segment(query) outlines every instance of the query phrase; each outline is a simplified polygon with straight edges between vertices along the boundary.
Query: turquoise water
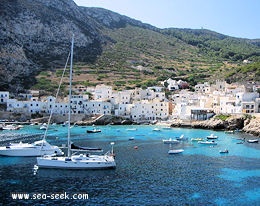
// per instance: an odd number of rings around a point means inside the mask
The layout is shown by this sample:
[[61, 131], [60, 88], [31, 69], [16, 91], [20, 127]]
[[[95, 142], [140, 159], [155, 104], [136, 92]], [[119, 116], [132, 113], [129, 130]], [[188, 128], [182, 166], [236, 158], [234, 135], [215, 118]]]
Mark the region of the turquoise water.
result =
[[[223, 132], [197, 129], [183, 129], [177, 128], [165, 129], [161, 126], [98, 126], [102, 133], [89, 134], [85, 131], [93, 127], [78, 127], [71, 128], [71, 138], [74, 143], [84, 146], [96, 146], [101, 147], [106, 151], [110, 149], [110, 142], [115, 142], [115, 148], [117, 166], [116, 170], [82, 171], [40, 169], [34, 175], [33, 167], [36, 162], [36, 158], [8, 157], [0, 157], [0, 177], [1, 201], [16, 204], [40, 204], [51, 205], [56, 204], [75, 205], [260, 205], [260, 144], [237, 144], [241, 138], [254, 138], [244, 133], [227, 134]], [[69, 193], [84, 192], [89, 194], [89, 200], [33, 200], [12, 200], [10, 192], [41, 193], [57, 193], [63, 191]], [[26, 126], [22, 129], [17, 131], [0, 131], [1, 146], [11, 141], [32, 141], [40, 139], [45, 131], [39, 130], [39, 126]], [[218, 136], [217, 145], [213, 147], [199, 144], [189, 141], [185, 141], [178, 145], [171, 145], [171, 148], [183, 148], [184, 153], [176, 155], [167, 155], [170, 145], [162, 144], [162, 139], [174, 138], [183, 135], [189, 139], [208, 136], [212, 133]], [[66, 136], [67, 128], [60, 126], [52, 126], [49, 131], [48, 141], [59, 146], [67, 142]], [[218, 150], [229, 149], [229, 154], [220, 154]], [[160, 131], [153, 131], [154, 128], [160, 128]], [[129, 141], [133, 136], [134, 140]], [[138, 145], [138, 149], [133, 148]]]

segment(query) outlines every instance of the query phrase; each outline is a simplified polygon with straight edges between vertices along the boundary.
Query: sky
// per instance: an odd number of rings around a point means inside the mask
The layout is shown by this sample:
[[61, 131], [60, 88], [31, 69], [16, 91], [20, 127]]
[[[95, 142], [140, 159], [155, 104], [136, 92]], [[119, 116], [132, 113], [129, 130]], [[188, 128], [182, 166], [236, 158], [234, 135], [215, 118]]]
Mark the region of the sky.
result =
[[216, 32], [234, 37], [237, 37], [253, 39], [260, 38], [260, 0], [73, 0], [78, 6], [93, 7], [101, 7], [135, 19], [150, 24], [159, 28], [183, 28], [200, 29], [202, 28], [211, 30]]

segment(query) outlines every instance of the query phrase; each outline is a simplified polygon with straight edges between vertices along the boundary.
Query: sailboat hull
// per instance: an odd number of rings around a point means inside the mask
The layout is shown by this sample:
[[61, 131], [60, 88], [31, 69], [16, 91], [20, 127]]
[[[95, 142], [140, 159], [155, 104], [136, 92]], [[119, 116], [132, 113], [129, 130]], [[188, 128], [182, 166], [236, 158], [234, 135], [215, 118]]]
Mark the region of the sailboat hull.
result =
[[115, 162], [114, 157], [107, 155], [86, 155], [80, 154], [82, 155], [72, 155], [72, 157], [53, 157], [49, 156], [39, 157], [37, 159], [37, 164], [39, 168], [46, 168], [67, 169], [111, 169], [116, 167], [116, 163]]
[[12, 149], [0, 148], [0, 155], [3, 156], [12, 156], [31, 157], [35, 157], [43, 155], [48, 155], [55, 154], [55, 151], [57, 151], [52, 149], [50, 150], [41, 150], [41, 148], [24, 148]]

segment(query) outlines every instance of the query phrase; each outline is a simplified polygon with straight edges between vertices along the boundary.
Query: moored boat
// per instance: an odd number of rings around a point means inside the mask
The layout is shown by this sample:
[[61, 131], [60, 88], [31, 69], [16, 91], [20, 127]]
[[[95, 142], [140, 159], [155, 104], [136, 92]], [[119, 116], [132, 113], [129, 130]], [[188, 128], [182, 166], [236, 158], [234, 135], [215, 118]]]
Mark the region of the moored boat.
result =
[[204, 138], [191, 138], [191, 141], [204, 141]]
[[32, 156], [51, 155], [63, 155], [63, 152], [56, 146], [50, 145], [47, 141], [43, 139], [43, 140], [36, 141], [33, 143], [22, 143], [24, 142], [16, 143], [9, 143], [8, 145], [0, 147], [0, 155], [5, 156]]
[[88, 133], [98, 133], [102, 131], [99, 129], [93, 128], [95, 129], [85, 131]]
[[[68, 150], [66, 156], [54, 157], [50, 155], [46, 155], [37, 158], [37, 168], [44, 168], [67, 169], [107, 169], [116, 167], [114, 156], [113, 148], [114, 142], [111, 143], [112, 149], [104, 155], [89, 154], [90, 150], [85, 150], [81, 148], [77, 149], [72, 149], [71, 136], [71, 129], [70, 125], [71, 119], [71, 110], [69, 110], [68, 115], [68, 121], [67, 128], [68, 126], [67, 139]], [[72, 74], [73, 54], [74, 38], [73, 34], [71, 45], [70, 59], [69, 84], [69, 89], [68, 108], [71, 108], [72, 88]]]
[[170, 138], [168, 139], [164, 139], [162, 140], [164, 144], [177, 144], [181, 142], [175, 139]]
[[187, 141], [189, 139], [186, 137], [184, 137], [183, 133], [180, 137], [176, 137], [176, 140], [181, 141]]
[[199, 141], [198, 144], [211, 145], [217, 145], [217, 142], [213, 141], [214, 140], [210, 141], [206, 140], [208, 141]]
[[233, 130], [229, 130], [224, 132], [227, 134], [234, 134], [236, 132]]
[[224, 150], [220, 150], [219, 153], [222, 154], [228, 153], [230, 152], [226, 149]]
[[257, 139], [248, 139], [247, 142], [250, 143], [258, 143], [260, 141]]
[[168, 154], [178, 154], [183, 152], [185, 150], [181, 149], [170, 149], [168, 152]]
[[211, 134], [205, 138], [210, 139], [217, 139], [219, 137], [213, 134]]
[[10, 124], [12, 125], [8, 124], [10, 125], [5, 125], [1, 128], [4, 130], [18, 130], [22, 127], [16, 126], [18, 125]]

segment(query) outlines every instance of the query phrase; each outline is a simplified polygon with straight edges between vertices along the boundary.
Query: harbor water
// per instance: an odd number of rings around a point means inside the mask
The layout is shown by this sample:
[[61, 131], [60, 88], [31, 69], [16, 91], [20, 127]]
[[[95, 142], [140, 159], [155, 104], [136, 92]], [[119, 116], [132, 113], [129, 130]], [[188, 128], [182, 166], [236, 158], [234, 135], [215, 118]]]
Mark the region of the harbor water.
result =
[[[241, 132], [236, 132], [232, 134], [227, 134], [222, 131], [215, 131], [195, 129], [173, 128], [167, 128], [163, 126], [149, 125], [135, 126], [99, 126], [101, 133], [86, 133], [86, 129], [92, 129], [92, 127], [74, 126], [71, 130], [71, 139], [76, 145], [92, 147], [100, 147], [106, 152], [111, 148], [110, 143], [115, 142], [114, 148], [117, 168], [109, 170], [81, 170], [35, 169], [36, 157], [0, 157], [0, 205], [113, 205], [232, 205], [236, 206], [251, 205], [260, 205], [260, 143], [242, 142], [244, 140], [257, 138]], [[13, 131], [0, 131], [0, 144], [5, 145], [10, 142], [31, 142], [42, 139], [44, 131], [40, 130], [38, 126], [25, 126], [21, 129]], [[52, 144], [60, 146], [67, 143], [67, 128], [60, 125], [50, 126], [47, 141]], [[212, 133], [218, 137], [214, 146], [199, 144], [190, 140], [193, 138], [205, 138]], [[178, 144], [164, 144], [162, 140], [182, 136], [189, 139]], [[168, 149], [184, 149], [182, 153], [168, 155]], [[28, 198], [14, 196], [14, 194], [29, 194]], [[218, 151], [228, 149], [228, 153], [222, 154]], [[82, 194], [88, 194], [87, 198], [83, 198]], [[80, 194], [75, 198], [74, 194]]]

